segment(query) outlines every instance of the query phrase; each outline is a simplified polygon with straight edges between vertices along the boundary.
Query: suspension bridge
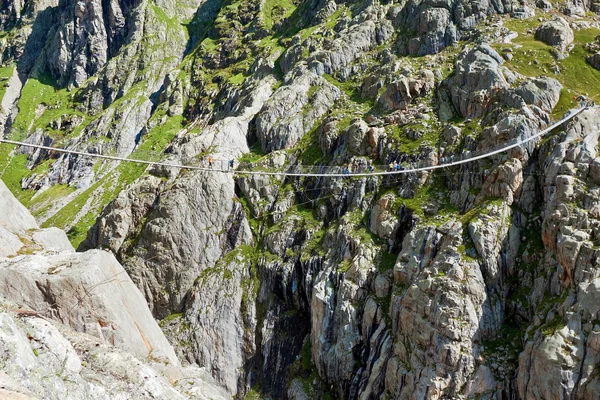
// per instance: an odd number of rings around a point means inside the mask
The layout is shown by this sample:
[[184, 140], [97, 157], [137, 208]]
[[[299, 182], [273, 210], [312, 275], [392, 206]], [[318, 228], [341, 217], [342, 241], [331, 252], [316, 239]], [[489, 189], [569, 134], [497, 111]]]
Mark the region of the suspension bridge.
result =
[[53, 147], [0, 138], [0, 143], [25, 147], [72, 155], [115, 161], [141, 164], [171, 168], [239, 175], [256, 175], [302, 177], [361, 177], [393, 175], [423, 172], [452, 167], [487, 158], [507, 151], [543, 136], [590, 108], [590, 104], [585, 104], [576, 109], [570, 111], [560, 120], [535, 134], [528, 137], [515, 139], [498, 147], [474, 152], [463, 152], [462, 154], [449, 156], [447, 161], [438, 163], [434, 165], [410, 165], [406, 168], [389, 170], [386, 166], [378, 166], [369, 171], [365, 165], [358, 171], [351, 171], [345, 166], [313, 166], [293, 165], [286, 170], [274, 171], [253, 169], [251, 163], [241, 164], [235, 169], [229, 167], [229, 160], [214, 160], [212, 166], [189, 165], [129, 158], [105, 155]]

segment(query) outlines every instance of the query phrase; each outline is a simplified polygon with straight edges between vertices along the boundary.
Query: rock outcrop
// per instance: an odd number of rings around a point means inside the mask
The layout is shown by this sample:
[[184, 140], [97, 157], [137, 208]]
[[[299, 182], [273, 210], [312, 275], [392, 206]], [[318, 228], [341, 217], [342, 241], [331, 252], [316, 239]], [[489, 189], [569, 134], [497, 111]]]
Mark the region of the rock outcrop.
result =
[[[2, 137], [92, 153], [164, 161], [150, 166], [31, 148], [0, 147], [0, 176], [38, 221], [0, 184], [0, 260], [0, 344], [1, 390], [38, 398], [64, 398], [75, 392], [91, 398], [176, 398], [419, 399], [598, 398], [597, 304], [600, 233], [600, 158], [598, 154], [599, 112], [592, 107], [541, 138], [535, 135], [574, 106], [580, 96], [598, 98], [597, 74], [585, 64], [580, 40], [595, 36], [594, 3], [561, 4], [562, 19], [547, 20], [552, 5], [508, 2], [313, 0], [275, 2], [243, 0], [77, 1], [0, 1], [0, 125]], [[515, 142], [510, 150], [441, 170], [414, 171], [490, 152]], [[599, 50], [593, 42], [586, 47], [592, 65]], [[363, 176], [320, 176], [344, 171], [363, 172]]]
[[3, 350], [0, 360], [3, 372], [0, 378], [3, 396], [19, 398], [63, 398], [74, 393], [89, 398], [101, 398], [118, 396], [172, 399], [199, 398], [227, 398], [227, 394], [215, 386], [208, 374], [196, 367], [187, 367], [182, 369], [173, 349], [153, 318], [141, 293], [112, 254], [97, 250], [81, 253], [75, 253], [64, 232], [53, 228], [40, 230], [32, 216], [14, 197], [0, 180], [0, 203], [7, 213], [0, 216], [0, 242], [11, 244], [16, 237], [23, 245], [13, 249], [3, 246], [0, 258], [0, 346]]
[[342, 95], [341, 91], [321, 77], [303, 69], [298, 69], [294, 78], [289, 80], [289, 84], [281, 86], [266, 103], [256, 118], [256, 133], [264, 152], [268, 152], [293, 147], [306, 133], [312, 129], [316, 121], [326, 114], [333, 105]]
[[574, 34], [569, 24], [565, 19], [559, 17], [544, 23], [537, 28], [535, 34], [535, 38], [557, 48], [561, 53], [567, 52], [574, 39]]
[[498, 90], [506, 89], [511, 85], [507, 82], [502, 65], [505, 61], [497, 52], [488, 45], [480, 45], [470, 49], [463, 50], [457, 59], [455, 76], [450, 79], [449, 86], [453, 103], [460, 115], [466, 118], [480, 117], [484, 114], [492, 98]]

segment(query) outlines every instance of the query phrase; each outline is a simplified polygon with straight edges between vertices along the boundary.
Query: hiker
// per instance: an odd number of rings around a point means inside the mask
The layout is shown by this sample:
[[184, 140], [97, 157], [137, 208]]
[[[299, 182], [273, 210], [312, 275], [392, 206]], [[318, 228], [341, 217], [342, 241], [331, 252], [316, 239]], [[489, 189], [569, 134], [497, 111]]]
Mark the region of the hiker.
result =
[[213, 159], [212, 156], [209, 156], [208, 159], [209, 168], [212, 168], [213, 163]]

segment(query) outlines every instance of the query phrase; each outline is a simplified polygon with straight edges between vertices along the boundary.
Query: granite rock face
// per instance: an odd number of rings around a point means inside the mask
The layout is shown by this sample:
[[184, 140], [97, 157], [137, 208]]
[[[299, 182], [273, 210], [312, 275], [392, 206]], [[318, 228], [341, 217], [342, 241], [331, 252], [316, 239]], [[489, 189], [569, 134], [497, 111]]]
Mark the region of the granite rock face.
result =
[[313, 122], [322, 117], [333, 104], [337, 100], [342, 96], [340, 90], [319, 76], [309, 71], [298, 69], [292, 73], [298, 74], [290, 80], [290, 84], [281, 86], [266, 103], [256, 118], [256, 130], [262, 149], [266, 152], [293, 147], [312, 126]]
[[535, 34], [535, 38], [557, 48], [562, 52], [565, 52], [572, 43], [574, 39], [574, 35], [573, 31], [566, 20], [560, 17], [544, 23], [537, 28]]
[[[1, 390], [31, 397], [62, 398], [75, 391], [91, 398], [487, 399], [598, 398], [597, 302], [600, 201], [599, 112], [594, 106], [542, 137], [535, 134], [574, 109], [580, 95], [597, 96], [594, 85], [583, 86], [575, 77], [596, 77], [588, 68], [599, 48], [582, 43], [598, 26], [593, 3], [568, 4], [550, 15], [551, 5], [508, 2], [313, 0], [286, 2], [239, 0], [0, 2], [0, 53], [1, 135], [42, 145], [165, 163], [143, 165], [28, 148], [0, 147], [0, 175], [10, 189], [0, 187], [0, 336]], [[414, 171], [486, 153], [512, 143], [511, 149], [447, 169]], [[12, 191], [33, 214], [14, 200]]]
[[450, 83], [450, 90], [452, 94], [452, 100], [454, 105], [461, 115], [468, 118], [479, 117], [486, 111], [485, 109], [490, 97], [495, 90], [507, 89], [510, 85], [504, 75], [504, 70], [502, 69], [503, 59], [494, 49], [487, 45], [481, 45], [471, 49], [465, 49], [459, 56], [456, 62], [456, 72]]
[[0, 377], [4, 398], [64, 398], [75, 393], [86, 398], [127, 397], [150, 397], [166, 399], [206, 398], [228, 398], [227, 393], [217, 387], [205, 371], [195, 367], [181, 367], [173, 349], [152, 316], [142, 295], [113, 255], [104, 251], [94, 250], [84, 253], [75, 253], [64, 232], [54, 228], [40, 230], [32, 216], [14, 197], [0, 180], [0, 202], [9, 213], [0, 216], [0, 241], [10, 241], [10, 235], [18, 238], [23, 245], [14, 252], [0, 255], [0, 346], [3, 350], [0, 360], [3, 372]]

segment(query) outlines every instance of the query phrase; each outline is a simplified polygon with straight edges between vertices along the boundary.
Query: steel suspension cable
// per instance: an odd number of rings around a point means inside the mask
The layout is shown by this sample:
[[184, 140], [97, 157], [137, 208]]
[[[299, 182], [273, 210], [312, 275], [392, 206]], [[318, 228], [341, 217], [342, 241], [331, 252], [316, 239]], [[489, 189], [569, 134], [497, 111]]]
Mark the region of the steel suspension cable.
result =
[[[188, 165], [128, 158], [98, 154], [34, 144], [0, 138], [0, 143], [15, 145], [62, 153], [121, 162], [126, 162], [142, 164], [153, 166], [211, 172], [240, 175], [257, 175], [303, 177], [361, 177], [395, 175], [428, 171], [456, 166], [482, 159], [498, 154], [519, 146], [542, 136], [558, 127], [588, 109], [590, 106], [586, 104], [567, 115], [557, 122], [536, 134], [488, 152], [463, 159], [429, 166], [410, 168], [397, 170], [351, 173], [341, 173], [337, 172], [331, 173], [310, 173], [281, 171], [239, 170]], [[290, 168], [300, 170], [307, 166], [297, 165]], [[333, 169], [344, 169], [340, 166], [337, 166]]]

